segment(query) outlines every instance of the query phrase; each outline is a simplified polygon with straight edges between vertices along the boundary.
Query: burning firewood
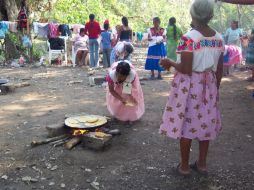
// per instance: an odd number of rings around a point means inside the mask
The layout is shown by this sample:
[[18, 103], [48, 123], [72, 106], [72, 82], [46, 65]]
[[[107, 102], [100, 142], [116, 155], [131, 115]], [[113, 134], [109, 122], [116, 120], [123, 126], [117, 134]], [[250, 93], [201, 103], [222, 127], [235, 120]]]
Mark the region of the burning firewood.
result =
[[33, 147], [41, 145], [50, 143], [51, 142], [57, 141], [65, 138], [69, 136], [70, 135], [64, 134], [66, 135], [63, 135], [51, 138], [48, 138], [44, 140], [38, 141], [32, 141], [31, 143], [32, 148]]
[[71, 149], [82, 141], [82, 137], [78, 136], [74, 137], [68, 141], [65, 145], [65, 146], [69, 151]]

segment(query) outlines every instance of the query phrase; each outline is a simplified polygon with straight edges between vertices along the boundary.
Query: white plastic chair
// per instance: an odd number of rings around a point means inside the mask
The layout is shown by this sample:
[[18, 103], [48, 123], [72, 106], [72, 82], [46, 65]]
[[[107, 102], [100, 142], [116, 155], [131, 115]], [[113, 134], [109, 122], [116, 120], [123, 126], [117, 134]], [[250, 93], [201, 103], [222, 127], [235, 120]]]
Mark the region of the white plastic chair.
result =
[[58, 37], [64, 39], [64, 42], [65, 46], [63, 50], [53, 50], [50, 48], [50, 44], [48, 40], [47, 39], [47, 43], [49, 50], [49, 64], [51, 64], [51, 62], [53, 58], [53, 57], [58, 56], [64, 54], [64, 64], [66, 67], [68, 63], [67, 56], [67, 41], [68, 37], [64, 36], [62, 36]]

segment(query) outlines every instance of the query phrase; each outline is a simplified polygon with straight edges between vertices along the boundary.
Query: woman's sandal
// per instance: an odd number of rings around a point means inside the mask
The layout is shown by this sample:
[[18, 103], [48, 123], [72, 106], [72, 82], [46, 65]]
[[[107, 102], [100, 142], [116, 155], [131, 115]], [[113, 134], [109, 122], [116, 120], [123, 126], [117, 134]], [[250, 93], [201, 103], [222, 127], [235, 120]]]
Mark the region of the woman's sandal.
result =
[[198, 168], [197, 161], [194, 162], [196, 163], [191, 164], [190, 167], [192, 169], [198, 173], [204, 176], [207, 176], [208, 175], [208, 171], [207, 170], [203, 170]]
[[176, 168], [176, 171], [179, 176], [188, 177], [189, 177], [191, 173], [189, 172], [185, 172], [180, 169], [181, 164], [178, 164]]

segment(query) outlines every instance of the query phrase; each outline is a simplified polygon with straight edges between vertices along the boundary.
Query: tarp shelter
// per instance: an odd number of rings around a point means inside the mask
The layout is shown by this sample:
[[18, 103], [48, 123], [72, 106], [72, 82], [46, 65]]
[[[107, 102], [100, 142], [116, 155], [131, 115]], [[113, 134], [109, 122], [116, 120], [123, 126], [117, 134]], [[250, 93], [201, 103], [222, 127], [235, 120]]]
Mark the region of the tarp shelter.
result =
[[219, 1], [227, 3], [235, 4], [248, 5], [254, 5], [254, 0], [217, 0]]

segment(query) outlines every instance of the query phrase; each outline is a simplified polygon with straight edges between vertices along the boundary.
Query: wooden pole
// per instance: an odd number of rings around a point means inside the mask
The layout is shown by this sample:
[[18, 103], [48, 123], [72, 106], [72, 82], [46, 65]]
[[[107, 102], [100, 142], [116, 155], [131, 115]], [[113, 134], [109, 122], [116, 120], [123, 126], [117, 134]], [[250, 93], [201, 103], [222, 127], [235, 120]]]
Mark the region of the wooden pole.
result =
[[239, 24], [238, 22], [239, 29], [240, 28], [242, 27], [241, 20], [241, 15], [242, 17], [241, 12], [241, 7], [238, 3], [237, 7], [238, 19]]

